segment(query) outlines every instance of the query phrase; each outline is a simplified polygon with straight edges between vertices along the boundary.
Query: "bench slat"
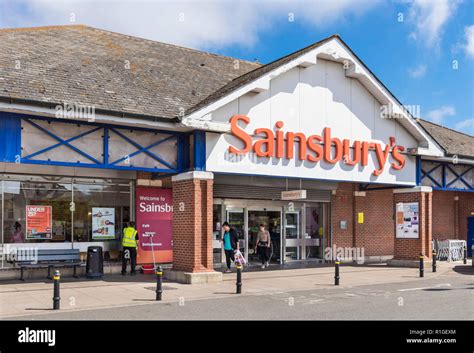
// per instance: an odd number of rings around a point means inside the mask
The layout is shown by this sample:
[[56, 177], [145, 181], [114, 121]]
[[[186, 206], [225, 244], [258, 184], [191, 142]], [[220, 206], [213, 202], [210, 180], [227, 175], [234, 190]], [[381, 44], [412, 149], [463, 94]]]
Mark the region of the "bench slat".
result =
[[81, 250], [77, 249], [38, 249], [38, 255], [48, 255], [67, 254], [79, 254]]

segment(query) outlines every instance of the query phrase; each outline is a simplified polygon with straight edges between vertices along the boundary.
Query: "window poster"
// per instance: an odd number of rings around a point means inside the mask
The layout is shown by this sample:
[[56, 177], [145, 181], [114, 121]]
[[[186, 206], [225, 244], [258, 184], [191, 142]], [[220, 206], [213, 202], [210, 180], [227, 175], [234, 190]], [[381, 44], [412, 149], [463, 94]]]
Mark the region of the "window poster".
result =
[[52, 206], [34, 205], [26, 205], [26, 239], [52, 239]]
[[410, 238], [414, 239], [419, 238], [419, 207], [417, 201], [412, 203], [398, 203], [396, 206], [396, 238]]
[[92, 207], [92, 239], [115, 239], [115, 208]]

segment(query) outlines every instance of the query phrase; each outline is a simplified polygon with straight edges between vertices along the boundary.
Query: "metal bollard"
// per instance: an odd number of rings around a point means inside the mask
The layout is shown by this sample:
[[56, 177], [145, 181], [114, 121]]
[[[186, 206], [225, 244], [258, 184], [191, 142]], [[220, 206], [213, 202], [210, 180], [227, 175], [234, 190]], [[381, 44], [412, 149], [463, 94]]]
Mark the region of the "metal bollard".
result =
[[419, 259], [419, 277], [424, 277], [424, 258], [423, 254], [420, 254]]
[[339, 284], [340, 277], [339, 268], [340, 262], [338, 259], [335, 263], [335, 278], [334, 276], [335, 281], [335, 285], [338, 286]]
[[56, 270], [53, 277], [53, 310], [59, 310], [60, 308], [60, 274], [59, 270]]
[[236, 294], [241, 294], [242, 286], [242, 266], [243, 265], [239, 264], [236, 266], [237, 270], [237, 275], [236, 290]]
[[156, 270], [157, 279], [156, 290], [156, 301], [161, 301], [162, 299], [162, 293], [163, 291], [162, 286], [163, 274], [162, 267], [160, 266], [158, 266]]
[[436, 257], [437, 255], [436, 250], [433, 250], [432, 253], [432, 272], [436, 272], [437, 268]]
[[463, 251], [464, 251], [463, 254], [463, 264], [467, 264], [467, 246], [464, 246]]

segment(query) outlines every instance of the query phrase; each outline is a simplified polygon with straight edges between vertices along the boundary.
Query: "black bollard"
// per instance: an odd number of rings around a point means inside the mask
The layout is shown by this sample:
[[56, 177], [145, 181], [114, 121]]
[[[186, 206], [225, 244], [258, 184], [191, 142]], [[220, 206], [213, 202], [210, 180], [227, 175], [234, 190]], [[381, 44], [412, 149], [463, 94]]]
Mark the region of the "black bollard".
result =
[[161, 301], [162, 299], [162, 293], [163, 291], [162, 286], [163, 274], [162, 267], [160, 266], [158, 266], [156, 270], [157, 279], [156, 290], [156, 299], [157, 301]]
[[436, 257], [437, 255], [436, 250], [433, 250], [432, 253], [432, 272], [436, 272], [437, 268]]
[[60, 271], [56, 270], [53, 277], [53, 310], [59, 310], [60, 308]]
[[335, 281], [335, 285], [338, 286], [339, 284], [340, 277], [339, 270], [340, 261], [337, 260], [335, 263], [335, 278], [334, 276]]
[[419, 277], [424, 277], [424, 258], [423, 254], [420, 254], [419, 259]]
[[237, 275], [236, 290], [236, 294], [241, 294], [242, 286], [242, 266], [241, 264], [237, 264], [236, 269], [237, 267]]
[[467, 246], [464, 246], [463, 251], [464, 251], [463, 254], [463, 264], [467, 264]]

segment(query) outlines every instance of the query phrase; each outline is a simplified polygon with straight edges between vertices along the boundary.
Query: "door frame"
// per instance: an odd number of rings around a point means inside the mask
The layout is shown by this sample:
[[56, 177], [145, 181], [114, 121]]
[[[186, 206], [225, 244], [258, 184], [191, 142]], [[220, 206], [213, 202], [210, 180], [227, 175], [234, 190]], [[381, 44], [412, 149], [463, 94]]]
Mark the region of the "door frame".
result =
[[[472, 216], [468, 216], [467, 219], [467, 228], [466, 240], [467, 252], [467, 256], [472, 258], [474, 254], [472, 252], [472, 247], [474, 244], [474, 215]], [[472, 242], [468, 241], [472, 238]], [[471, 228], [470, 230], [470, 226], [471, 224]]]
[[310, 261], [320, 261], [324, 259], [306, 259], [306, 241], [305, 237], [306, 227], [306, 207], [312, 204], [321, 204], [323, 209], [323, 224], [324, 234], [320, 244], [324, 248], [330, 240], [329, 219], [330, 203], [321, 201], [316, 202], [301, 200], [293, 201], [295, 208], [300, 211], [299, 220], [300, 254], [302, 259], [286, 261], [286, 241], [285, 218], [285, 209], [290, 201], [272, 200], [234, 199], [215, 198], [213, 203], [221, 205], [221, 215], [223, 222], [228, 220], [228, 211], [244, 212], [244, 238], [241, 243], [245, 250], [243, 254], [248, 262], [248, 242], [249, 238], [248, 229], [248, 219], [249, 211], [267, 211], [280, 212], [280, 265], [287, 262]]
[[247, 245], [245, 257], [247, 261], [247, 263], [249, 263], [248, 252], [248, 243], [249, 239], [248, 232], [249, 225], [248, 222], [248, 218], [249, 212], [253, 211], [266, 212], [279, 212], [280, 214], [280, 259], [279, 263], [282, 264], [282, 255], [281, 248], [282, 248], [283, 228], [282, 208], [277, 206], [272, 206], [268, 207], [260, 206], [253, 205], [246, 208], [247, 217], [246, 228], [247, 237], [246, 238], [246, 247]]

